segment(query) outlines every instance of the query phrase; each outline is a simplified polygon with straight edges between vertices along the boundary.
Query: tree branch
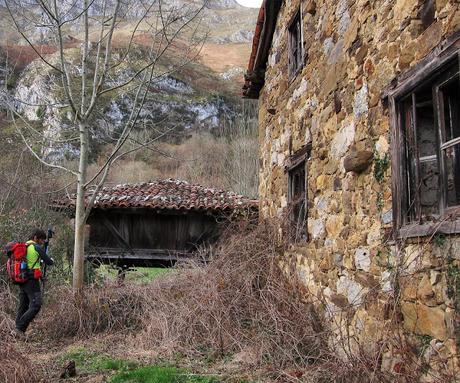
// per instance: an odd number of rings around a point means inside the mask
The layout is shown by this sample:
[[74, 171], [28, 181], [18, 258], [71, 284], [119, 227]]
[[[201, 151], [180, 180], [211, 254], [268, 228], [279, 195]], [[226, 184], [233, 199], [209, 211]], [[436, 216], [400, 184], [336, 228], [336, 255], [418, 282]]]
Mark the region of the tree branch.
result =
[[59, 165], [49, 163], [39, 156], [28, 143], [22, 132], [15, 122], [17, 121], [13, 118], [14, 125], [17, 132], [21, 137], [24, 143], [27, 148], [31, 153], [39, 162], [48, 167], [49, 167], [62, 170], [77, 176], [78, 173], [75, 172], [70, 169], [67, 168]]
[[36, 48], [35, 46], [28, 38], [22, 30], [18, 24], [17, 21], [12, 12], [9, 4], [10, 0], [6, 0], [5, 3], [6, 7], [11, 18], [18, 32], [24, 39], [27, 43], [34, 51], [40, 59], [50, 67], [60, 73], [62, 73], [62, 72], [59, 68], [52, 64], [47, 60], [44, 57]]

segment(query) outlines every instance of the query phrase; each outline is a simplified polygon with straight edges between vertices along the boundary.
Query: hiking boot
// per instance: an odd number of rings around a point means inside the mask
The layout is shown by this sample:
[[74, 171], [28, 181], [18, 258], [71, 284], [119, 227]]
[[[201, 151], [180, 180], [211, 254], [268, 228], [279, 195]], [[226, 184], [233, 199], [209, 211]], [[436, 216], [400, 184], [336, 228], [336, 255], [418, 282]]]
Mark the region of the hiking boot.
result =
[[20, 330], [16, 328], [11, 333], [11, 334], [13, 337], [15, 339], [19, 341], [27, 341], [27, 337], [24, 331]]

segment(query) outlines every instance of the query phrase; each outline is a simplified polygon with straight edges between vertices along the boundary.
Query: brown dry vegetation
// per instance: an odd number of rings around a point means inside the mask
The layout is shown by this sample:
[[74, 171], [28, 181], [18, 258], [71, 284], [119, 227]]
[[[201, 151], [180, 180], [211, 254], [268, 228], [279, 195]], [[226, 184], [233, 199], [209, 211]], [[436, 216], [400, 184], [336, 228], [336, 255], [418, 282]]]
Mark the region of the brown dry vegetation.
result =
[[[233, 191], [247, 196], [257, 198], [258, 180], [257, 172], [258, 162], [257, 139], [254, 135], [238, 136], [231, 138], [217, 137], [209, 133], [200, 133], [193, 136], [181, 144], [159, 143], [147, 150], [141, 150], [119, 161], [111, 170], [107, 182], [112, 183], [130, 183], [145, 182], [150, 180], [171, 178], [180, 179], [210, 187], [220, 188]], [[98, 163], [90, 165], [89, 174], [95, 174], [98, 169]]]
[[[219, 132], [212, 134], [208, 132], [197, 132], [178, 144], [160, 142], [146, 149], [140, 150], [120, 161], [111, 171], [108, 182], [143, 182], [156, 178], [177, 178], [211, 187], [226, 189], [251, 197], [258, 198], [258, 165], [257, 108], [256, 104], [251, 102], [242, 103], [242, 114], [233, 122], [221, 127]], [[133, 137], [138, 141], [143, 141], [144, 137]], [[90, 172], [95, 170], [94, 165]]]
[[[18, 73], [24, 69], [29, 64], [33, 61], [39, 58], [39, 54], [45, 56], [55, 53], [58, 49], [58, 45], [46, 44], [36, 44], [33, 49], [30, 45], [8, 44], [0, 44], [0, 52], [2, 53], [3, 59], [7, 61], [9, 66], [14, 72]], [[77, 47], [80, 43], [80, 41], [70, 36], [66, 39], [68, 40], [64, 45], [66, 49]]]
[[4, 367], [0, 367], [0, 381], [7, 383], [37, 383], [38, 378], [32, 367], [30, 360], [16, 350], [13, 344], [9, 343], [7, 339], [3, 338], [0, 341], [0, 349], [2, 350], [0, 353], [0, 365]]
[[[131, 354], [152, 351], [163, 358], [171, 358], [181, 354], [184, 359], [195, 361], [206, 360], [218, 361], [228, 360], [232, 373], [244, 371], [259, 374], [255, 377], [261, 381], [302, 382], [410, 382], [410, 374], [403, 376], [386, 375], [380, 371], [379, 357], [360, 350], [343, 361], [328, 347], [329, 330], [323, 317], [307, 302], [308, 294], [292, 280], [288, 280], [278, 266], [284, 247], [278, 243], [276, 226], [265, 222], [257, 227], [245, 222], [233, 227], [219, 247], [215, 249], [213, 261], [205, 266], [189, 264], [146, 285], [94, 285], [87, 288], [82, 296], [76, 298], [68, 287], [57, 286], [47, 292], [47, 303], [39, 318], [32, 326], [35, 333], [41, 334], [43, 344], [51, 345], [64, 341], [88, 340], [101, 334], [118, 334], [118, 345]], [[7, 338], [13, 324], [14, 304], [9, 291], [3, 283], [0, 307], [0, 335]], [[0, 374], [7, 374], [6, 367], [10, 363], [5, 360], [0, 366]], [[12, 347], [5, 358], [19, 358]]]
[[[224, 72], [229, 69], [237, 66], [246, 67], [251, 51], [251, 45], [246, 43], [218, 44], [207, 43], [203, 47], [201, 53], [201, 59], [202, 63], [217, 72]], [[239, 82], [243, 83], [243, 75], [242, 77], [235, 79]]]
[[36, 375], [31, 366], [30, 360], [16, 350], [12, 335], [12, 331], [14, 327], [12, 320], [14, 313], [12, 302], [15, 302], [11, 295], [11, 291], [4, 282], [5, 276], [2, 269], [0, 267], [0, 351], [0, 382], [10, 383], [34, 383], [38, 380]]

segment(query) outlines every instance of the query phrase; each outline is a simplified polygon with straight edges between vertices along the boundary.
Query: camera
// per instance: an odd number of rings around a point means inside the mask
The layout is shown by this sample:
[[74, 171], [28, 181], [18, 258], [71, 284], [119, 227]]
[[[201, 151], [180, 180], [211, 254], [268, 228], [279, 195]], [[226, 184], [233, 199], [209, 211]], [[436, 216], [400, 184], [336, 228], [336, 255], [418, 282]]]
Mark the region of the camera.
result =
[[48, 228], [47, 233], [47, 239], [51, 239], [55, 233], [52, 228]]

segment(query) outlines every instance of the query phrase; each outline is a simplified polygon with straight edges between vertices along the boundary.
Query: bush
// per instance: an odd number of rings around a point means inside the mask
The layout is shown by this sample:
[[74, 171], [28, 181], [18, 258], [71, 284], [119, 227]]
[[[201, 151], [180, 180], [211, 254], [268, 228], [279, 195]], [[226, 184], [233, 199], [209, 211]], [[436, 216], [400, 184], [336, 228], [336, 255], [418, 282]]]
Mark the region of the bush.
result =
[[139, 329], [146, 310], [147, 299], [145, 290], [138, 286], [118, 286], [114, 284], [101, 287], [96, 285], [88, 286], [82, 294], [75, 294], [70, 287], [64, 286], [54, 288], [47, 292], [48, 297], [47, 308], [39, 315], [38, 324], [45, 335], [54, 340], [65, 338], [87, 338], [99, 333], [106, 332], [129, 331]]
[[295, 363], [304, 364], [319, 358], [322, 352], [317, 318], [311, 306], [304, 301], [298, 289], [287, 280], [278, 266], [279, 249], [276, 244], [274, 228], [270, 225], [263, 225], [254, 230], [247, 227], [233, 231], [217, 250], [217, 257], [205, 267], [193, 265], [157, 278], [151, 284], [118, 286], [114, 284], [106, 285], [102, 288], [95, 285], [86, 287], [83, 295], [76, 295], [67, 287], [56, 287], [47, 292], [48, 301], [38, 320], [39, 329], [53, 340], [69, 337], [85, 338], [101, 332], [130, 331], [135, 330], [140, 333], [136, 342], [148, 348], [156, 348], [167, 354], [177, 352], [189, 355], [217, 358], [244, 350], [250, 350], [255, 355], [256, 363], [272, 363], [279, 366]]
[[17, 351], [12, 343], [2, 338], [0, 341], [0, 363], [0, 381], [3, 383], [37, 383], [39, 380], [34, 370], [31, 365], [30, 360]]
[[13, 331], [15, 328], [14, 320], [16, 308], [16, 300], [13, 296], [12, 292], [7, 284], [0, 279], [0, 382], [5, 383], [35, 383], [39, 380], [34, 370], [31, 366], [30, 360], [16, 350], [15, 343], [13, 336]]
[[[165, 274], [144, 285], [128, 284], [121, 286], [113, 284], [87, 286], [78, 296], [68, 287], [60, 286], [47, 291], [47, 301], [34, 326], [52, 341], [68, 338], [88, 338], [100, 333], [131, 333], [135, 348], [153, 349], [160, 355], [169, 356], [180, 355], [210, 361], [232, 357], [247, 366], [267, 368], [272, 372], [304, 377], [308, 382], [359, 382], [364, 381], [395, 382], [404, 380], [381, 371], [380, 354], [372, 355], [359, 348], [344, 361], [329, 347], [330, 334], [325, 321], [308, 301], [312, 297], [293, 281], [288, 279], [278, 265], [285, 248], [278, 241], [277, 225], [265, 222], [255, 227], [249, 223], [240, 221], [225, 233], [221, 242], [213, 251], [214, 259], [205, 266], [192, 263], [180, 266], [179, 272]], [[4, 290], [0, 303], [0, 336], [8, 336], [13, 324], [14, 311], [8, 291]]]
[[280, 367], [290, 364], [304, 364], [321, 357], [322, 348], [318, 334], [318, 320], [311, 306], [304, 301], [296, 287], [287, 280], [278, 266], [279, 249], [276, 243], [276, 231], [271, 225], [263, 225], [254, 230], [243, 229], [222, 237], [228, 238], [219, 248], [217, 258], [205, 268], [194, 268], [185, 270], [178, 275], [167, 276], [154, 281], [149, 292], [152, 299], [152, 304], [144, 320], [144, 333], [141, 338], [145, 346], [159, 348], [169, 352], [178, 351], [191, 355], [205, 355], [213, 357], [221, 357], [244, 350], [251, 350], [255, 357], [257, 363], [269, 363]]
[[166, 353], [181, 352], [191, 356], [222, 357], [228, 354], [250, 349], [256, 355], [257, 363], [268, 362], [281, 366], [293, 363], [304, 364], [320, 357], [322, 351], [317, 334], [321, 331], [319, 321], [310, 305], [304, 301], [298, 289], [287, 280], [278, 266], [279, 249], [277, 245], [275, 229], [270, 225], [263, 225], [254, 230], [247, 227], [233, 232], [221, 245], [214, 260], [205, 267], [192, 266], [182, 269], [180, 273], [167, 274], [154, 280], [151, 284], [142, 286], [132, 285], [123, 286], [111, 285], [100, 288], [93, 286], [86, 288], [82, 296], [74, 295], [69, 288], [57, 288], [51, 292], [51, 298], [47, 308], [40, 318], [40, 326], [49, 337], [56, 339], [63, 337], [86, 337], [102, 332], [138, 329], [140, 333], [138, 341], [148, 348], [154, 347]]

